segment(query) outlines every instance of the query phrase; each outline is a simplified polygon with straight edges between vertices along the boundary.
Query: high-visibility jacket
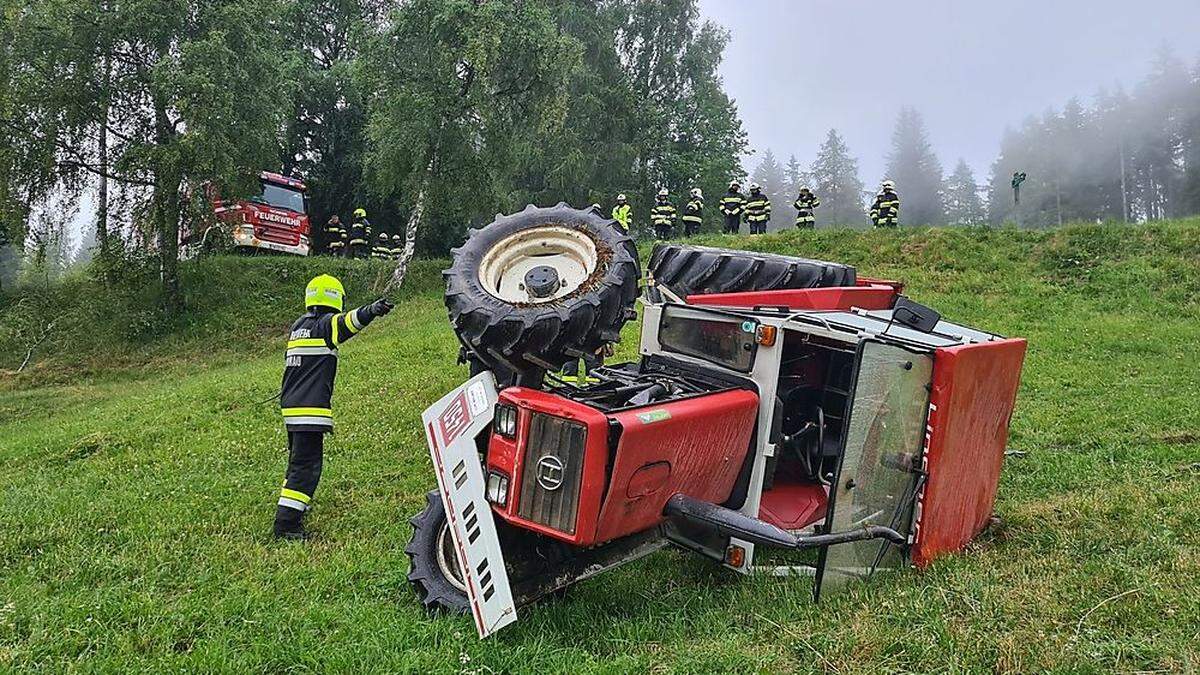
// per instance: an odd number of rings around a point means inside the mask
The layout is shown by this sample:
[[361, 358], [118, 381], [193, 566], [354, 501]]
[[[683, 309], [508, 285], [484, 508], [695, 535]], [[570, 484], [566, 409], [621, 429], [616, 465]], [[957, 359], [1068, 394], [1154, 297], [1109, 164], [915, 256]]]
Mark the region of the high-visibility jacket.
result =
[[746, 200], [740, 192], [731, 190], [722, 198], [719, 204], [719, 209], [724, 216], [731, 217], [740, 216], [743, 212], [746, 202]]
[[391, 257], [391, 252], [390, 239], [386, 233], [380, 233], [376, 245], [372, 248], [371, 257], [377, 259], [386, 259]]
[[771, 203], [769, 198], [761, 193], [752, 193], [746, 201], [744, 209], [746, 221], [750, 223], [764, 223], [769, 221], [771, 213]]
[[793, 205], [797, 212], [796, 225], [806, 226], [815, 223], [815, 218], [813, 211], [820, 205], [820, 201], [814, 193], [810, 192], [806, 194], [802, 193], [798, 196]]
[[398, 234], [393, 236], [392, 240], [391, 255], [392, 258], [397, 260], [402, 257], [404, 249], [404, 243], [401, 237]]
[[677, 214], [676, 208], [668, 201], [658, 201], [651, 211], [651, 221], [653, 226], [657, 228], [670, 228]]
[[333, 417], [331, 405], [337, 366], [337, 347], [353, 337], [375, 317], [362, 307], [343, 313], [332, 313], [315, 307], [299, 318], [292, 326], [285, 354], [285, 366], [281, 385], [280, 405], [286, 428], [290, 431], [332, 431]]
[[692, 223], [694, 228], [698, 229], [703, 220], [702, 215], [704, 203], [702, 199], [691, 199], [685, 206], [684, 213], [681, 219], [684, 223]]
[[877, 225], [885, 225], [890, 226], [898, 224], [900, 201], [896, 192], [891, 190], [886, 190], [877, 194], [871, 208], [871, 219]]
[[612, 218], [618, 222], [621, 226], [621, 227], [627, 231], [629, 230], [632, 216], [631, 211], [631, 205], [627, 204], [619, 204], [615, 206], [612, 211]]

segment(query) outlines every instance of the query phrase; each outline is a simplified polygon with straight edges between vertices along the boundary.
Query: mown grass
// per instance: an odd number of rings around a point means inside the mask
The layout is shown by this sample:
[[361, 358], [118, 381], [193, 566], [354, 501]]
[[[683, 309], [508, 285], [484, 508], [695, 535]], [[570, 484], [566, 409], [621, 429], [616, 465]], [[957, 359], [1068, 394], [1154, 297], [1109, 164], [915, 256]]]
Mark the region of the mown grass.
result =
[[[1200, 384], [1200, 221], [1132, 228], [1083, 226], [1052, 232], [981, 230], [786, 233], [753, 240], [711, 237], [707, 241], [855, 262], [863, 274], [905, 280], [909, 294], [959, 321], [1031, 340], [1010, 446], [1026, 454], [1007, 460], [996, 509], [1003, 522], [961, 555], [944, 559], [925, 572], [902, 572], [812, 605], [809, 581], [735, 577], [681, 552], [667, 551], [581, 584], [562, 599], [525, 610], [519, 624], [482, 643], [466, 618], [425, 616], [405, 581], [408, 522], [433, 480], [418, 421], [420, 410], [464, 377], [437, 292], [436, 263], [418, 273], [400, 308], [343, 350], [336, 401], [340, 431], [328, 443], [326, 470], [310, 523], [318, 538], [304, 545], [277, 545], [268, 538], [274, 492], [283, 471], [285, 438], [271, 402], [283, 366], [278, 343], [305, 277], [321, 262], [254, 260], [205, 262], [236, 284], [251, 283], [252, 302], [225, 304], [207, 296], [192, 298], [193, 320], [121, 348], [115, 368], [81, 345], [0, 386], [0, 669], [105, 670], [544, 672], [719, 671], [1196, 671], [1200, 667]], [[377, 269], [343, 269], [352, 296], [367, 298]], [[631, 356], [637, 333], [631, 329], [621, 352]]]

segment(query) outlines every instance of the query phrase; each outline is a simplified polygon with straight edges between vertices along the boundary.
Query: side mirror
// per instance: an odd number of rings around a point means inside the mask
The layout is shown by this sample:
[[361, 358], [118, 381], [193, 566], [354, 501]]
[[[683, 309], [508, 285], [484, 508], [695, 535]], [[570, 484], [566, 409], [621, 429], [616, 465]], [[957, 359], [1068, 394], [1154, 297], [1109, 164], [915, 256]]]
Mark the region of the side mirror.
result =
[[925, 333], [929, 333], [933, 331], [941, 319], [940, 313], [933, 309], [916, 302], [904, 296], [899, 296], [893, 308], [893, 315], [892, 320], [912, 329]]

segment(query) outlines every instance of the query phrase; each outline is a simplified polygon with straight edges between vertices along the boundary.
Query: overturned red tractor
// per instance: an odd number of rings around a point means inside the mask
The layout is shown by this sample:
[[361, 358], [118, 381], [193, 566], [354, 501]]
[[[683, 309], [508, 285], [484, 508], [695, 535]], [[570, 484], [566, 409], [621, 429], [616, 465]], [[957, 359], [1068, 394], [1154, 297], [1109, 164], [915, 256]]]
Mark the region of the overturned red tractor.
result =
[[[1027, 343], [955, 324], [903, 295], [900, 283], [860, 277], [851, 266], [801, 258], [664, 243], [653, 251], [643, 288], [639, 362], [599, 365], [600, 357], [635, 313], [640, 275], [637, 251], [625, 232], [598, 214], [561, 205], [509, 215], [472, 234], [446, 272], [446, 305], [473, 377], [426, 410], [423, 420], [438, 482], [424, 511], [413, 518], [409, 579], [426, 607], [472, 614], [481, 638], [516, 620], [518, 608], [588, 577], [671, 545], [694, 552], [740, 573], [812, 574], [814, 596], [841, 582], [869, 577], [879, 569], [926, 565], [941, 554], [959, 550], [988, 525]], [[754, 564], [763, 548], [813, 551], [809, 564], [781, 566]], [[581, 359], [594, 365], [584, 376], [561, 377], [558, 370]]]

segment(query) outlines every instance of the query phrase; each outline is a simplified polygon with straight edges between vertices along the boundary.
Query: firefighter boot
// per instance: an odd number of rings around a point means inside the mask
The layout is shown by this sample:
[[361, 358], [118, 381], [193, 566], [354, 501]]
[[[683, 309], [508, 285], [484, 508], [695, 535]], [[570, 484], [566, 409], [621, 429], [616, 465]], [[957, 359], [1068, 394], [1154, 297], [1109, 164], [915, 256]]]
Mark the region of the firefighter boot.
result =
[[275, 519], [273, 532], [276, 539], [292, 541], [307, 540], [309, 536], [302, 523], [303, 512], [298, 510], [279, 505]]

